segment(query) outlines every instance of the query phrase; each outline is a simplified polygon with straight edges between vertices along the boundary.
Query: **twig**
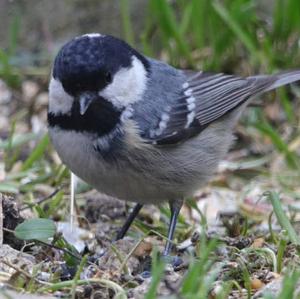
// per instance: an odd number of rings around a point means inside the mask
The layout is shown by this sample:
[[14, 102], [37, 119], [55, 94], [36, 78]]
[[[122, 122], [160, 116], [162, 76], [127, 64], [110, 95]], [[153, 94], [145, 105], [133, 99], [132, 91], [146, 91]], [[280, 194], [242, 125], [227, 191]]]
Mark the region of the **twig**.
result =
[[129, 273], [129, 271], [126, 265], [127, 263], [127, 262], [137, 248], [144, 240], [147, 236], [147, 235], [145, 236], [136, 243], [127, 255], [123, 260], [120, 267], [119, 272], [121, 273], [123, 269], [125, 273]]
[[6, 232], [13, 233], [14, 235], [14, 231], [3, 227], [2, 230]]
[[31, 274], [27, 272], [15, 265], [10, 262], [10, 261], [3, 259], [1, 262], [6, 265], [13, 269], [22, 274], [27, 278], [31, 279], [34, 278], [30, 275]]
[[[35, 241], [37, 243], [39, 243], [46, 246], [62, 251], [65, 253], [70, 255], [80, 261], [81, 261], [82, 257], [77, 255], [73, 253], [67, 249], [58, 247], [58, 246], [51, 244], [49, 244], [40, 240], [32, 240]], [[14, 234], [14, 231], [6, 228], [3, 228], [4, 231]]]
[[29, 273], [25, 271], [19, 267], [11, 263], [10, 261], [4, 259], [0, 262], [15, 270], [19, 273], [23, 274], [25, 277], [31, 280], [33, 279], [34, 280], [38, 283], [41, 284], [48, 286], [50, 286], [50, 283], [46, 282], [47, 281], [42, 281], [34, 277]]
[[111, 250], [115, 253], [117, 258], [120, 262], [121, 263], [121, 267], [120, 269], [124, 270], [125, 274], [129, 274], [129, 271], [127, 267], [126, 263], [123, 263], [124, 259], [126, 262], [126, 258], [124, 258], [124, 257], [121, 253], [114, 245], [115, 244], [111, 244]]
[[82, 260], [82, 257], [77, 255], [73, 253], [67, 249], [58, 247], [58, 246], [51, 244], [47, 244], [47, 243], [40, 240], [34, 240], [37, 242], [49, 247], [62, 251], [65, 253], [70, 255], [76, 259], [80, 261]]
[[55, 190], [49, 195], [44, 197], [37, 201], [33, 203], [27, 203], [26, 206], [21, 207], [20, 210], [21, 211], [31, 208], [32, 206], [40, 204], [49, 199], [53, 197], [66, 186], [63, 185], [61, 186]]

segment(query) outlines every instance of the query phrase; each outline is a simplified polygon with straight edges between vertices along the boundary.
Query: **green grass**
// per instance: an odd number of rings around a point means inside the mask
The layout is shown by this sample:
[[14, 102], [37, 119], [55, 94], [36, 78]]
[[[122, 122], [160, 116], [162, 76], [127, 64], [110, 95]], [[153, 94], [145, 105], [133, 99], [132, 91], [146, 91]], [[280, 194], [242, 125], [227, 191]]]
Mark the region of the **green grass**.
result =
[[19, 23], [20, 18], [18, 16], [14, 16], [14, 18], [12, 19], [8, 34], [9, 38], [9, 45], [5, 52], [5, 50], [0, 48], [0, 78], [3, 78], [8, 85], [14, 88], [16, 88], [20, 87], [21, 79], [20, 75], [17, 68], [12, 64], [12, 60], [15, 54], [16, 54], [17, 45], [17, 41], [20, 25], [20, 21]]
[[[192, 67], [201, 65], [205, 69], [220, 71], [227, 70], [226, 64], [230, 62], [230, 69], [238, 64], [242, 55], [243, 62], [250, 64], [252, 68], [257, 68], [261, 71], [271, 71], [275, 69], [295, 66], [299, 65], [300, 57], [297, 44], [298, 43], [297, 34], [299, 34], [300, 4], [297, 0], [274, 1], [273, 14], [265, 20], [258, 17], [261, 7], [259, 1], [246, 0], [214, 1], [206, 0], [174, 1], [171, 6], [167, 0], [150, 0], [148, 14], [145, 23], [145, 30], [142, 34], [143, 45], [147, 53], [158, 53], [163, 48], [170, 62], [176, 65], [184, 65]], [[133, 37], [133, 24], [128, 11], [122, 9], [125, 30], [124, 35], [127, 40], [131, 42], [140, 38]], [[159, 40], [160, 47], [154, 46], [154, 40]]]
[[[299, 38], [300, 34], [300, 0], [274, 0], [271, 13], [264, 13], [259, 0], [197, 0], [185, 1], [149, 0], [146, 8], [147, 12], [143, 27], [139, 35], [135, 27], [128, 0], [120, 0], [120, 9], [124, 39], [148, 55], [158, 58], [162, 58], [176, 67], [232, 73], [243, 75], [259, 73], [272, 73], [278, 70], [300, 68]], [[300, 130], [299, 87], [281, 89], [271, 96], [264, 97], [264, 103], [271, 105], [279, 105], [282, 112], [280, 120], [269, 118], [261, 108], [251, 108], [242, 121], [243, 129], [251, 138], [270, 148], [267, 152], [259, 152], [259, 156], [253, 159], [265, 161], [252, 167], [264, 179], [272, 182], [267, 186], [272, 192], [267, 193], [274, 210], [274, 215], [270, 219], [270, 236], [266, 241], [271, 248], [241, 250], [235, 247], [229, 250], [229, 258], [236, 263], [236, 269], [227, 269], [216, 253], [222, 244], [222, 240], [209, 240], [202, 236], [197, 244], [198, 249], [192, 257], [189, 267], [176, 291], [179, 298], [195, 299], [206, 298], [214, 288], [216, 281], [222, 281], [215, 298], [227, 298], [229, 293], [245, 291], [248, 298], [252, 295], [251, 284], [252, 275], [261, 264], [284, 277], [282, 291], [276, 296], [267, 294], [264, 298], [296, 298], [295, 289], [300, 277], [299, 266], [296, 262], [292, 271], [287, 271], [289, 265], [285, 256], [289, 246], [298, 246], [300, 241], [291, 218], [292, 213], [287, 214], [278, 194], [290, 195], [294, 200], [299, 198], [299, 158], [298, 143]], [[56, 164], [49, 142], [48, 135], [41, 136], [31, 133], [19, 133], [16, 126], [30, 115], [26, 107], [11, 118], [11, 127], [8, 136], [0, 138], [0, 150], [3, 154], [6, 175], [4, 180], [0, 181], [0, 192], [16, 195], [23, 204], [23, 208], [30, 207], [37, 217], [64, 219], [68, 211], [65, 201], [69, 189], [63, 188], [52, 197], [43, 199], [41, 190], [49, 188], [52, 192], [69, 181], [68, 171], [63, 167]], [[22, 19], [13, 17], [8, 32], [10, 42], [8, 49], [0, 49], [0, 76], [13, 91], [20, 91], [22, 80], [29, 76], [18, 63], [18, 37]], [[76, 286], [97, 283], [113, 291], [118, 298], [126, 298], [126, 288], [121, 283], [99, 278], [83, 280], [80, 276], [87, 259], [83, 258], [77, 269], [75, 279], [64, 282], [53, 282], [48, 286], [42, 286], [33, 278], [29, 288], [43, 292], [66, 290], [74, 297]], [[157, 299], [157, 286], [165, 276], [165, 265], [153, 251], [152, 280], [145, 298]], [[141, 234], [147, 235], [152, 228], [159, 234], [165, 234], [165, 223], [160, 221], [153, 226], [137, 221], [135, 226]], [[191, 234], [190, 222], [181, 215], [176, 236], [178, 241], [182, 241]], [[32, 66], [31, 79], [39, 80], [40, 76], [49, 71], [51, 61], [47, 61], [46, 72], [44, 67]], [[270, 166], [273, 161], [284, 157], [277, 174], [273, 174]], [[273, 231], [271, 223], [276, 218], [282, 232]], [[246, 229], [241, 237], [249, 237], [253, 231], [251, 226]], [[62, 239], [55, 245], [68, 248], [69, 244]], [[202, 227], [206, 232], [207, 226], [205, 216], [201, 214]], [[160, 211], [162, 218], [167, 218], [169, 212], [163, 207]], [[197, 212], [198, 208], [192, 201], [189, 207]], [[274, 193], [273, 188], [282, 192]]]

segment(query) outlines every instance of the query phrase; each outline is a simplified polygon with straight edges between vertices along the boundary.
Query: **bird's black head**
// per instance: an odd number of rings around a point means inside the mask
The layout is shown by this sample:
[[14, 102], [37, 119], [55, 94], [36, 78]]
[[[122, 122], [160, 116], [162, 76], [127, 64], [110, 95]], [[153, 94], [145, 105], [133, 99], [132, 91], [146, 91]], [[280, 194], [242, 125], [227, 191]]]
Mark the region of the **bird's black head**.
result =
[[82, 36], [75, 38], [63, 46], [59, 52], [55, 60], [53, 70], [53, 77], [50, 82], [49, 89], [49, 98], [48, 121], [50, 126], [58, 126], [67, 130], [83, 131], [95, 133], [101, 136], [107, 134], [113, 130], [120, 121], [121, 114], [125, 109], [133, 103], [141, 99], [143, 93], [146, 88], [149, 63], [147, 59], [123, 41], [108, 35], [92, 34], [87, 34]]
[[89, 91], [87, 92], [99, 91], [111, 83], [116, 72], [120, 69], [130, 67], [132, 63], [132, 56], [135, 54], [148, 70], [148, 61], [140, 54], [123, 41], [108, 35], [92, 34], [88, 34], [73, 39], [65, 45], [59, 52], [54, 62], [53, 77], [61, 82], [66, 92], [72, 96], [76, 96], [82, 92]]

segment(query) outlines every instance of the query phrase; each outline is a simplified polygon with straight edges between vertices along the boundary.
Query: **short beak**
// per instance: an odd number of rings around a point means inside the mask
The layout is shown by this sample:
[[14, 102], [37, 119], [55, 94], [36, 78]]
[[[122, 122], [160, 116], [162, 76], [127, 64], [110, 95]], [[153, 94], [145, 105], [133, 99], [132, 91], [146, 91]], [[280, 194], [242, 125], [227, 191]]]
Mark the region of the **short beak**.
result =
[[93, 101], [97, 98], [97, 94], [89, 92], [85, 92], [81, 94], [80, 94], [79, 98], [80, 108], [80, 114], [83, 115], [84, 115]]

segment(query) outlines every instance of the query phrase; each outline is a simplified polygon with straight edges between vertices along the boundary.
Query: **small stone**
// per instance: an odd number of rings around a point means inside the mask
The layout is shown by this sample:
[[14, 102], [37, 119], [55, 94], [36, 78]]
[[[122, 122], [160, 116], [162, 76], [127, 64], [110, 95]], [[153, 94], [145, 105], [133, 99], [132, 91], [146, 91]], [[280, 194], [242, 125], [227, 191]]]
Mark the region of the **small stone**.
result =
[[256, 290], [260, 289], [266, 285], [261, 281], [261, 280], [257, 278], [253, 278], [252, 280], [251, 278], [251, 289]]
[[151, 272], [149, 271], [145, 271], [141, 273], [141, 277], [144, 279], [150, 278], [151, 276]]
[[12, 96], [12, 94], [5, 82], [2, 80], [0, 80], [0, 104], [6, 104], [11, 100]]
[[39, 87], [37, 83], [32, 81], [28, 81], [28, 80], [23, 82], [22, 87], [24, 101], [28, 103], [31, 102], [34, 96], [37, 95], [38, 91], [39, 91]]
[[183, 261], [181, 257], [177, 256], [176, 256], [173, 258], [172, 265], [175, 269], [176, 268], [182, 265], [183, 263]]

